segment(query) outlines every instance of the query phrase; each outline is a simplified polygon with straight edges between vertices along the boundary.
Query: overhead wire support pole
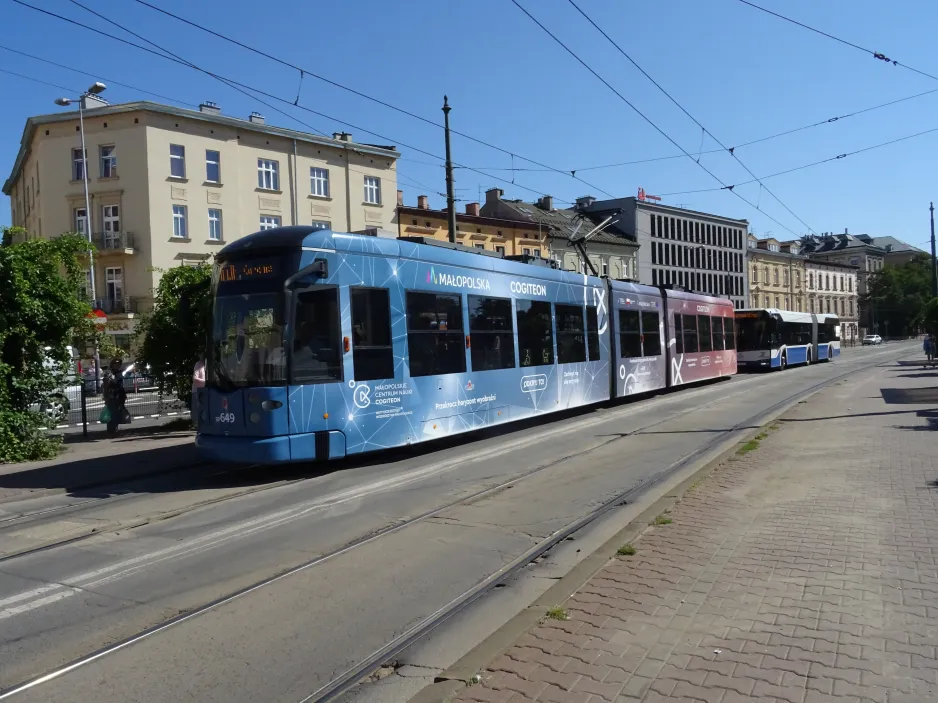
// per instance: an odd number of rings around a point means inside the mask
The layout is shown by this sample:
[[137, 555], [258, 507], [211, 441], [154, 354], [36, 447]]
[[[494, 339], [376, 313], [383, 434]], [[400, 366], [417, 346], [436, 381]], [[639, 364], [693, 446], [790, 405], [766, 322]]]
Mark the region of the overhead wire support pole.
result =
[[934, 210], [933, 203], [930, 203], [931, 227], [931, 255], [932, 259], [931, 263], [932, 281], [932, 293], [933, 297], [938, 298], [938, 260], [936, 260], [936, 245], [934, 219]]
[[454, 188], [453, 165], [451, 155], [451, 144], [449, 122], [449, 115], [451, 108], [448, 104], [448, 97], [444, 95], [444, 103], [442, 109], [444, 116], [446, 171], [446, 181], [447, 207], [449, 234], [449, 242], [456, 243], [457, 237]]

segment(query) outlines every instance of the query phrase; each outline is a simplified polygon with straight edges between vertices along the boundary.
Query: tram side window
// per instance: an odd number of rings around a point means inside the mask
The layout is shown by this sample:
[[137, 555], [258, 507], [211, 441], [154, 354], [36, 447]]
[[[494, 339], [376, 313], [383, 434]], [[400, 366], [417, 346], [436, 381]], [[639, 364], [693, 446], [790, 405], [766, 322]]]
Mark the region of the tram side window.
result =
[[358, 288], [350, 288], [354, 376], [356, 380], [363, 381], [393, 378], [395, 369], [391, 331], [389, 293], [387, 289]]
[[700, 352], [708, 352], [712, 351], [712, 344], [710, 324], [710, 320], [709, 316], [700, 315], [698, 318], [698, 339]]
[[657, 356], [661, 354], [661, 337], [659, 323], [659, 314], [656, 312], [641, 312], [643, 351], [643, 356]]
[[441, 295], [408, 291], [406, 295], [407, 303], [408, 346], [411, 376], [415, 377], [466, 372], [461, 299], [459, 295]]
[[519, 346], [520, 366], [524, 367], [553, 364], [553, 333], [550, 303], [538, 301], [517, 300], [516, 303]]
[[600, 344], [597, 307], [586, 307], [587, 338], [588, 356], [590, 361], [596, 361], [600, 360]]
[[724, 348], [724, 343], [723, 339], [724, 335], [723, 322], [723, 318], [715, 316], [711, 318], [711, 326], [713, 347], [715, 351], [722, 351]]
[[515, 368], [515, 358], [512, 311], [510, 299], [492, 298], [468, 295], [469, 327], [471, 343], [471, 364], [474, 371]]
[[640, 323], [640, 316], [638, 311], [626, 310], [619, 310], [619, 329], [620, 353], [623, 358], [638, 358], [642, 356], [641, 334]]
[[296, 384], [336, 381], [342, 380], [342, 358], [340, 352], [340, 322], [338, 302], [338, 289], [333, 287], [303, 292], [298, 295], [295, 316], [295, 329], [292, 355], [292, 382]]
[[697, 315], [682, 315], [682, 321], [685, 353], [691, 354], [699, 352], [697, 328]]
[[586, 361], [586, 342], [584, 334], [584, 309], [580, 306], [556, 304], [555, 309], [557, 332], [557, 347], [558, 363], [562, 364], [571, 363], [578, 363]]
[[726, 317], [724, 320], [724, 345], [727, 350], [735, 349], [735, 321], [733, 317]]
[[674, 335], [676, 348], [675, 351], [676, 354], [683, 354], [684, 352], [683, 330], [682, 319], [682, 315], [678, 313], [674, 313]]

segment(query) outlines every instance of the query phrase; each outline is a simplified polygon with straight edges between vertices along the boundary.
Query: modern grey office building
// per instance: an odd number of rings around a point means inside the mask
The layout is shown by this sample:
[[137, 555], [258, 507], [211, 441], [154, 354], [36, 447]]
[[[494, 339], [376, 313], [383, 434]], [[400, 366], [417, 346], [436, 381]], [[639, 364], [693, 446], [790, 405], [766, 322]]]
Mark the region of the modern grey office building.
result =
[[677, 285], [689, 290], [729, 298], [738, 309], [744, 307], [747, 296], [747, 248], [748, 220], [724, 217], [640, 200], [634, 197], [609, 200], [598, 200], [589, 197], [578, 199], [576, 207], [596, 221], [597, 217], [612, 215], [616, 221], [611, 229], [635, 238], [640, 245], [638, 266], [639, 282], [654, 285]]

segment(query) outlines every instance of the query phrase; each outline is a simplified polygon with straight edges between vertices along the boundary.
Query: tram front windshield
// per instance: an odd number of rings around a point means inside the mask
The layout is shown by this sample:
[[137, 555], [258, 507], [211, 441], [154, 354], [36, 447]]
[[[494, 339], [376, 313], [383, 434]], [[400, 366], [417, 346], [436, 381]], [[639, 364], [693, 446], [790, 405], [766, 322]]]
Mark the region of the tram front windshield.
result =
[[213, 314], [212, 352], [210, 377], [212, 384], [224, 389], [282, 385], [286, 383], [286, 357], [284, 344], [283, 295], [278, 292], [264, 292], [223, 295], [216, 297]]
[[765, 313], [741, 313], [736, 315], [737, 343], [737, 351], [742, 352], [766, 350], [772, 348], [776, 341], [776, 322]]

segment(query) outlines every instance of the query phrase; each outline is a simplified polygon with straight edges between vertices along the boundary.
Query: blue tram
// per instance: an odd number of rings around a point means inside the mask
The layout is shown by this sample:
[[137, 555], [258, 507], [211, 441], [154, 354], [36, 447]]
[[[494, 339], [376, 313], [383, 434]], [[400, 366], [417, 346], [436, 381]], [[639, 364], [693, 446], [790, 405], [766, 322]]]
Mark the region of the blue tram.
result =
[[840, 325], [837, 315], [794, 312], [775, 309], [746, 309], [736, 311], [738, 354], [738, 364], [751, 367], [783, 370], [790, 365], [809, 365], [814, 361], [829, 361], [840, 354]]
[[432, 240], [389, 239], [301, 227], [283, 227], [252, 234], [225, 247], [217, 256], [212, 285], [213, 304], [206, 387], [199, 390], [197, 446], [206, 457], [221, 461], [263, 463], [321, 460], [415, 443], [681, 383], [736, 373], [732, 305], [728, 300], [588, 276], [504, 258], [497, 254]]

